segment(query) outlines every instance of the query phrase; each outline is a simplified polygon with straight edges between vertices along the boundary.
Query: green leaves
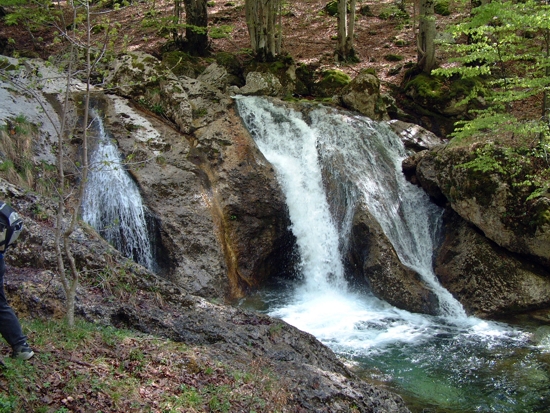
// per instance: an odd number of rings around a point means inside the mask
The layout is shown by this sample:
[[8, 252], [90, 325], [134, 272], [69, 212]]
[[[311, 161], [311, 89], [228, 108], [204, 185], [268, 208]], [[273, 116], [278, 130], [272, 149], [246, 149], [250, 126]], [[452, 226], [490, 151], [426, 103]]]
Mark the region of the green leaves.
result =
[[[463, 103], [483, 95], [484, 106], [472, 112], [474, 119], [458, 123], [453, 136], [458, 137], [472, 136], [490, 131], [496, 135], [500, 132], [527, 135], [539, 134], [541, 137], [548, 133], [548, 99], [539, 99], [545, 93], [550, 92], [550, 7], [547, 3], [534, 0], [527, 0], [517, 3], [510, 0], [493, 0], [493, 1], [473, 9], [470, 18], [452, 27], [450, 31], [457, 43], [446, 46], [454, 55], [451, 66], [435, 70], [433, 73], [440, 76], [481, 79], [484, 86], [473, 89]], [[531, 99], [538, 99], [542, 102], [542, 107], [536, 111], [536, 118], [530, 119], [512, 109]]]

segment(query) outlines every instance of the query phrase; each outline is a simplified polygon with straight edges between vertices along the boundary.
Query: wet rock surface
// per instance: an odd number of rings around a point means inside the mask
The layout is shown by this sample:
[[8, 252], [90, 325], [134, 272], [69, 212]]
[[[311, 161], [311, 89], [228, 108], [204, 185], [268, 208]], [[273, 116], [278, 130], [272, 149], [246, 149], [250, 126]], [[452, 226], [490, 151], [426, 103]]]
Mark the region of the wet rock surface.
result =
[[364, 286], [375, 295], [395, 306], [409, 311], [430, 314], [438, 314], [438, 300], [436, 295], [424, 285], [417, 273], [401, 264], [396, 252], [378, 224], [367, 210], [359, 208], [354, 217], [346, 262], [349, 273], [355, 274], [355, 283]]
[[451, 212], [447, 219], [445, 240], [438, 253], [435, 265], [435, 271], [443, 286], [449, 290], [463, 305], [468, 314], [491, 318], [550, 306], [550, 273], [548, 269], [524, 257], [511, 253], [488, 239], [475, 227]]

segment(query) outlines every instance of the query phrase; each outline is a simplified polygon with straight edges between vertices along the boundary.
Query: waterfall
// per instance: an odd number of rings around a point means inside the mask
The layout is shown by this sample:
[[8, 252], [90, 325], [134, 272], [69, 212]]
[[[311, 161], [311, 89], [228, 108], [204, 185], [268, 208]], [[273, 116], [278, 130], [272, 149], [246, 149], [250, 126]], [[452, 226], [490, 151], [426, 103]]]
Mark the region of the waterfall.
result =
[[[436, 235], [441, 225], [442, 211], [432, 204], [422, 190], [407, 182], [401, 173], [401, 163], [406, 155], [401, 141], [387, 126], [345, 112], [323, 107], [310, 107], [302, 114], [257, 97], [236, 97], [239, 113], [265, 157], [274, 167], [286, 199], [301, 259], [298, 271], [303, 279], [301, 285], [290, 285], [288, 291], [270, 290], [257, 293], [270, 314], [310, 333], [356, 366], [360, 374], [392, 388], [409, 401], [417, 402], [416, 407], [460, 413], [476, 411], [510, 413], [545, 411], [550, 394], [550, 377], [544, 367], [547, 359], [548, 348], [534, 349], [526, 332], [505, 324], [467, 317], [461, 305], [439, 283], [432, 269], [432, 258]], [[346, 287], [341, 254], [345, 250], [355, 210], [359, 203], [377, 220], [396, 251], [402, 263], [418, 273], [439, 298], [440, 316], [432, 316], [400, 310], [368, 293]]]
[[424, 282], [439, 298], [441, 315], [465, 318], [466, 314], [462, 306], [446, 289], [442, 287], [433, 271], [433, 253], [436, 247], [435, 239], [441, 224], [442, 210], [433, 204], [423, 190], [407, 182], [402, 172], [401, 165], [406, 156], [405, 148], [399, 137], [386, 125], [363, 117], [346, 114], [326, 108], [314, 110], [311, 114], [311, 122], [315, 135], [319, 137], [319, 155], [323, 162], [340, 180], [347, 179], [357, 192], [359, 200], [375, 218], [392, 244], [403, 264], [417, 272], [422, 278]]
[[113, 144], [100, 116], [92, 112], [94, 129], [98, 142], [90, 157], [90, 168], [83, 201], [82, 218], [118, 250], [124, 255], [151, 270], [154, 268], [154, 264], [145, 215], [145, 210], [138, 187], [126, 171], [120, 159], [117, 147]]
[[[320, 289], [328, 285], [345, 290], [341, 252], [349, 232], [355, 202], [362, 202], [379, 223], [398, 254], [402, 263], [418, 273], [439, 298], [441, 315], [466, 318], [464, 310], [458, 301], [440, 285], [432, 269], [434, 238], [441, 220], [441, 210], [433, 205], [421, 189], [407, 182], [401, 172], [401, 162], [406, 156], [404, 147], [398, 136], [387, 127], [363, 117], [359, 117], [322, 107], [314, 110], [309, 114], [310, 124], [306, 123], [302, 114], [273, 104], [262, 98], [239, 98], [237, 102], [241, 115], [263, 154], [274, 165], [287, 200], [293, 232], [296, 237], [301, 258], [300, 270], [307, 285]], [[344, 218], [339, 224], [332, 216], [322, 180], [322, 168], [343, 187], [347, 195]]]
[[279, 180], [285, 194], [291, 220], [293, 233], [296, 237], [300, 258], [299, 270], [305, 282], [305, 289], [328, 288], [329, 284], [345, 289], [344, 272], [339, 250], [339, 234], [332, 216], [321, 178], [321, 166], [319, 162], [317, 150], [317, 137], [314, 132], [298, 114], [282, 107], [277, 107], [258, 100], [239, 100], [239, 110], [261, 151], [277, 170]]

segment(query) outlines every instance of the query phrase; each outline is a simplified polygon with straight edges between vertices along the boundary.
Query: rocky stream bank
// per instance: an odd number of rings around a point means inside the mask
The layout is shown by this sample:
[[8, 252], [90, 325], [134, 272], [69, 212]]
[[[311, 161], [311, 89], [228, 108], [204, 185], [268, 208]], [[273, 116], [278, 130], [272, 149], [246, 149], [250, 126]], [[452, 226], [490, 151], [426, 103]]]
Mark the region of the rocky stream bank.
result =
[[[175, 75], [154, 57], [139, 53], [124, 55], [112, 65], [108, 81], [117, 94], [94, 90], [94, 98], [123, 157], [128, 160], [128, 170], [138, 185], [155, 227], [155, 252], [159, 268], [156, 275], [128, 262], [85, 224], [73, 237], [78, 266], [86, 275], [78, 295], [77, 314], [88, 320], [137, 330], [200, 346], [214, 359], [238, 366], [260, 358], [270, 365], [293, 396], [289, 411], [320, 411], [403, 412], [408, 411], [400, 397], [361, 381], [328, 349], [311, 336], [277, 320], [222, 304], [244, 296], [275, 277], [292, 277], [295, 242], [283, 196], [270, 163], [261, 154], [237, 114], [231, 93], [286, 96], [294, 76], [292, 69], [282, 74], [250, 72], [244, 86], [233, 85], [227, 69], [215, 63], [196, 79]], [[436, 272], [444, 286], [461, 301], [469, 313], [490, 318], [527, 310], [546, 309], [550, 303], [548, 200], [547, 193], [525, 204], [525, 214], [534, 216], [520, 224], [505, 214], [516, 194], [495, 174], [472, 176], [459, 167], [472, 151], [468, 148], [453, 148], [415, 125], [389, 122], [410, 148], [412, 157], [404, 163], [404, 172], [448, 210], [443, 244], [436, 258]], [[35, 268], [30, 277], [14, 277], [6, 287], [19, 313], [33, 317], [62, 317], [63, 293], [57, 278], [53, 242], [55, 203], [2, 181], [1, 192], [25, 217], [27, 229], [7, 262], [14, 268]], [[415, 312], [434, 313], [437, 307], [431, 292], [413, 271], [403, 266], [385, 235], [366, 210], [356, 210], [348, 259], [354, 279], [370, 286], [374, 294], [396, 306]], [[24, 109], [26, 118], [41, 129], [35, 146], [35, 161], [51, 162], [55, 135], [29, 95], [2, 82], [4, 123]], [[375, 76], [365, 72], [347, 87], [336, 91], [334, 100], [375, 119], [388, 119], [384, 99], [379, 95]], [[38, 73], [45, 110], [56, 114], [63, 85], [53, 83], [58, 76], [39, 61], [28, 61], [22, 65], [10, 58], [14, 80], [25, 82]], [[96, 280], [108, 269], [114, 284], [128, 272], [133, 291], [120, 300]], [[66, 150], [68, 159], [79, 160], [78, 131]]]

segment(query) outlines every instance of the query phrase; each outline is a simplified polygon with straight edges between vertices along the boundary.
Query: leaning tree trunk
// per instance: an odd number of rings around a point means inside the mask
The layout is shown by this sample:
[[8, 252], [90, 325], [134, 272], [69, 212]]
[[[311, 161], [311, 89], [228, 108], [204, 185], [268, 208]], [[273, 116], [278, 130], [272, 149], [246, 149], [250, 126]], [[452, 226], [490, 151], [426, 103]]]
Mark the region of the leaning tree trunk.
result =
[[281, 0], [246, 0], [246, 20], [249, 32], [252, 50], [257, 60], [262, 61], [271, 61], [281, 52], [281, 23], [277, 24], [277, 16], [280, 15], [281, 7]]
[[419, 29], [417, 39], [417, 46], [418, 56], [417, 65], [423, 72], [430, 73], [432, 69], [434, 69], [436, 64], [435, 55], [435, 48], [436, 26], [434, 7], [435, 0], [420, 0], [419, 21]]
[[193, 55], [202, 56], [206, 54], [208, 50], [208, 41], [207, 28], [208, 24], [207, 5], [207, 0], [183, 0], [186, 14], [186, 32], [185, 36], [187, 41], [186, 50]]

